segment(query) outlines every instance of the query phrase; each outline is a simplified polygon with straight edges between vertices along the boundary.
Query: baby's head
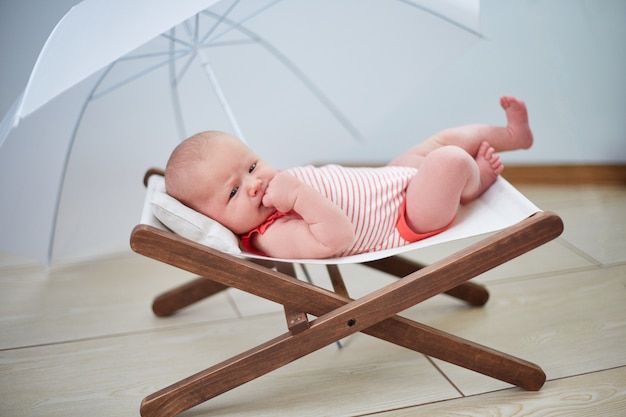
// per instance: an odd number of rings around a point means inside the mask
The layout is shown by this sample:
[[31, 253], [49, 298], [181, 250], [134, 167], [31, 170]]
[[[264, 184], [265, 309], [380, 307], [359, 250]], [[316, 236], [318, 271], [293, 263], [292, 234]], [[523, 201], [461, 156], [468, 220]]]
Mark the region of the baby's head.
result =
[[166, 189], [169, 194], [191, 208], [216, 220], [237, 234], [246, 233], [260, 224], [277, 210], [273, 207], [266, 207], [261, 204], [267, 186], [276, 173], [272, 167], [261, 159], [237, 138], [222, 132], [209, 131], [196, 134], [187, 139], [177, 146], [170, 157], [165, 172]]

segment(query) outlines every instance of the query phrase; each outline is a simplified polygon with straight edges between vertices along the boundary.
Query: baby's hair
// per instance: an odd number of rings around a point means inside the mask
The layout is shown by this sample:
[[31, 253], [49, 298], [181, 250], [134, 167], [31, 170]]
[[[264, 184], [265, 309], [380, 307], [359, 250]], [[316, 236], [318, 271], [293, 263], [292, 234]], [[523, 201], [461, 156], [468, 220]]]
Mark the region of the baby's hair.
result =
[[198, 163], [202, 162], [206, 154], [206, 149], [209, 145], [211, 139], [224, 133], [215, 131], [205, 131], [196, 134], [186, 139], [177, 146], [172, 153], [167, 163], [165, 171], [165, 183], [167, 193], [185, 204], [189, 204], [192, 198], [192, 194], [194, 190], [194, 185], [190, 178], [196, 170]]

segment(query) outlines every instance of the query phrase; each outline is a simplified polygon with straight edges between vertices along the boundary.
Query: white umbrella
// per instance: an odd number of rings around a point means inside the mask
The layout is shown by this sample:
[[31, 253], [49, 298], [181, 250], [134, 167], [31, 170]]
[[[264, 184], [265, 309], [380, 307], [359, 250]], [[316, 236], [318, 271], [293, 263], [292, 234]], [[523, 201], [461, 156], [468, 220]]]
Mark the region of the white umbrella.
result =
[[[376, 147], [372, 139], [384, 126], [385, 116], [403, 103], [436, 68], [478, 38], [478, 2], [391, 2], [383, 0], [270, 1], [162, 0], [87, 0], [74, 7], [58, 24], [42, 50], [23, 94], [0, 125], [0, 225], [0, 249], [42, 261], [60, 259], [114, 252], [126, 249], [128, 233], [137, 218], [142, 200], [140, 174], [150, 165], [163, 165], [170, 151], [183, 136], [204, 129], [224, 129], [244, 135], [254, 148], [277, 165], [359, 157], [359, 149]], [[91, 101], [120, 82], [124, 87]], [[162, 45], [170, 55], [157, 54]]]

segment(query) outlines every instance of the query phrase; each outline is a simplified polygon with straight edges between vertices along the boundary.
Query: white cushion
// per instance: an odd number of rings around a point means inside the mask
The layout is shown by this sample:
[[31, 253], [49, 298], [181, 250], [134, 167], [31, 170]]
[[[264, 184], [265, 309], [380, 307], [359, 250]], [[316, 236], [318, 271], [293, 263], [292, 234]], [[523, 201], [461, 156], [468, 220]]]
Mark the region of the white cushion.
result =
[[188, 207], [169, 195], [163, 190], [156, 189], [150, 202], [154, 214], [160, 222], [175, 233], [190, 240], [203, 244], [217, 250], [234, 254], [240, 254], [241, 252], [236, 235], [218, 222]]

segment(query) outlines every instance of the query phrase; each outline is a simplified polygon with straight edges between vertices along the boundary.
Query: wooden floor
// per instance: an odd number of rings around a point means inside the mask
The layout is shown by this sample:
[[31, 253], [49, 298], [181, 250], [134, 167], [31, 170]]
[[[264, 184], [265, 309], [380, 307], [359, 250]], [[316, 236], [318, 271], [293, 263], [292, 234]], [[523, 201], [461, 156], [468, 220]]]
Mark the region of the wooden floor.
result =
[[[332, 345], [279, 370], [181, 414], [185, 416], [386, 416], [626, 416], [626, 188], [583, 186], [557, 187], [519, 186], [522, 191], [543, 209], [555, 211], [564, 219], [565, 231], [561, 238], [476, 279], [487, 286], [492, 297], [484, 308], [471, 308], [442, 295], [402, 313], [409, 317], [541, 365], [549, 380], [539, 392], [528, 392], [358, 333], [344, 341], [342, 349]], [[138, 416], [141, 399], [154, 391], [228, 357], [284, 332], [283, 311], [276, 305], [233, 290], [196, 305], [169, 319], [158, 319], [150, 313], [151, 297], [188, 279], [188, 274], [130, 253], [119, 257], [89, 263], [53, 266], [49, 271], [0, 254], [0, 417], [35, 416]], [[359, 296], [393, 280], [358, 266], [343, 267], [352, 296]], [[426, 263], [468, 243], [457, 242], [408, 255]], [[316, 283], [329, 287], [318, 266], [309, 267]]]

